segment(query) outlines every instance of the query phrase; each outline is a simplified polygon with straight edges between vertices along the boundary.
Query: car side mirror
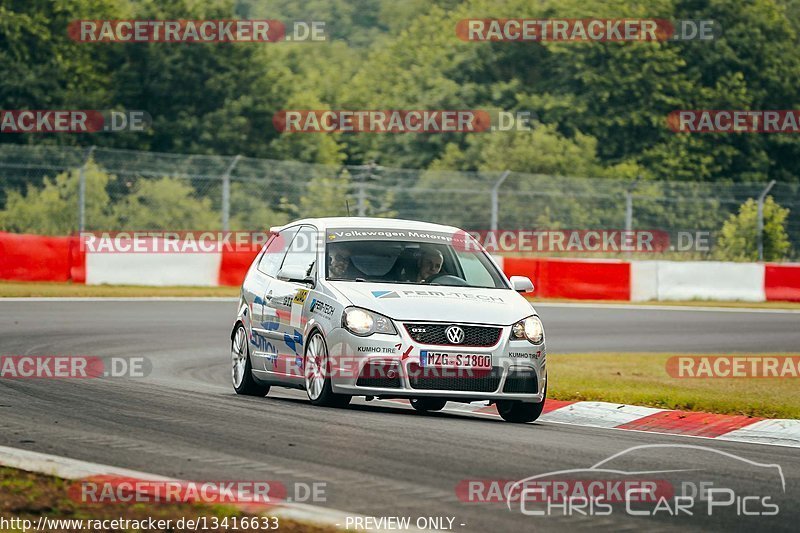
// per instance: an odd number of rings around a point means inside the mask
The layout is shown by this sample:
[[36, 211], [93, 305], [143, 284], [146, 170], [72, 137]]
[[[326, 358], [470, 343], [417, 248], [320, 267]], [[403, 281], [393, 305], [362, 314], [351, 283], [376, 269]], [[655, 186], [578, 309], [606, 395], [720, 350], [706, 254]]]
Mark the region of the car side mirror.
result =
[[285, 281], [310, 285], [312, 287], [314, 287], [315, 283], [313, 276], [306, 274], [306, 269], [301, 267], [284, 267], [278, 272], [277, 277], [279, 279]]
[[534, 291], [534, 285], [528, 277], [522, 276], [511, 276], [510, 281], [512, 285], [513, 290], [522, 293], [529, 293]]

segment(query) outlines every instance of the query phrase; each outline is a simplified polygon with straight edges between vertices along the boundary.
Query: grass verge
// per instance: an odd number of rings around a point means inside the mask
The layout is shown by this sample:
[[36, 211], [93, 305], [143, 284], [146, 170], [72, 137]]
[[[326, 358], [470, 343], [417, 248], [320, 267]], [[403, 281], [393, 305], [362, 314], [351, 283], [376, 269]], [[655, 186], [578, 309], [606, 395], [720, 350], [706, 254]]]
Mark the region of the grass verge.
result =
[[676, 301], [656, 301], [636, 302], [613, 300], [581, 300], [556, 298], [552, 299], [546, 298], [528, 298], [534, 306], [538, 303], [567, 303], [582, 304], [635, 305], [650, 306], [654, 305], [663, 306], [736, 308], [765, 309], [779, 309], [800, 310], [800, 302], [771, 301], [767, 302], [723, 301], [698, 300]]
[[622, 353], [592, 354], [548, 354], [548, 397], [561, 400], [602, 401], [670, 409], [744, 415], [771, 418], [800, 418], [800, 395], [798, 389], [800, 378], [672, 378], [666, 372], [666, 360], [674, 354]]
[[[148, 519], [173, 521], [171, 531], [181, 531], [176, 526], [179, 519], [196, 520], [200, 517], [206, 517], [206, 524], [213, 525], [213, 518], [217, 518], [220, 527], [205, 531], [230, 531], [233, 518], [237, 517], [237, 525], [243, 524], [240, 518], [258, 516], [241, 511], [234, 507], [221, 505], [181, 504], [156, 503], [152, 504], [134, 503], [94, 504], [76, 502], [68, 497], [68, 487], [74, 482], [54, 477], [0, 466], [0, 514], [12, 527], [2, 527], [2, 531], [23, 531], [14, 527], [10, 519], [30, 520], [35, 527], [40, 517], [70, 520], [113, 520], [117, 519], [143, 521]], [[278, 518], [279, 531], [290, 533], [331, 533], [338, 530], [332, 527], [326, 527]], [[56, 530], [65, 532], [80, 531], [80, 524], [63, 524]], [[227, 517], [229, 521], [227, 530], [221, 526], [221, 520]], [[258, 529], [238, 528], [235, 531], [264, 531]], [[112, 531], [140, 531], [136, 529], [116, 529]]]
[[114, 285], [88, 285], [71, 283], [47, 282], [20, 282], [0, 281], [0, 298], [5, 297], [235, 297], [239, 296], [239, 287], [157, 287]]

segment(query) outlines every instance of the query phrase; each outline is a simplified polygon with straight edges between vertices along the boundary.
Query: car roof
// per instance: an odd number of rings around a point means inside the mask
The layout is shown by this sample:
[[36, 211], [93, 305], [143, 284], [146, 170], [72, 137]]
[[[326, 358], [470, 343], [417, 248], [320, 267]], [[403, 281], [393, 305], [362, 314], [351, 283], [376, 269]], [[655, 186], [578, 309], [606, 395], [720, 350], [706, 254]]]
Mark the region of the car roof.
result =
[[387, 218], [365, 217], [327, 217], [323, 218], [309, 218], [297, 220], [282, 226], [270, 228], [270, 232], [277, 232], [289, 227], [304, 224], [312, 225], [322, 231], [329, 229], [348, 228], [391, 229], [404, 229], [426, 231], [434, 231], [452, 233], [460, 231], [459, 228], [426, 222], [410, 220]]

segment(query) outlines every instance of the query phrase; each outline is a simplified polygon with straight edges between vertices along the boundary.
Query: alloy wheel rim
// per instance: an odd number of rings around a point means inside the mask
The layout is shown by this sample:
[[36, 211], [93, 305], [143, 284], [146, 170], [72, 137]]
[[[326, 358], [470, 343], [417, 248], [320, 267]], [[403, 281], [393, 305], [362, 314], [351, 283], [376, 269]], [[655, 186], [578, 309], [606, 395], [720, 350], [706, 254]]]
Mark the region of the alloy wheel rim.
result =
[[325, 375], [325, 371], [327, 364], [327, 353], [325, 349], [323, 341], [319, 335], [314, 335], [308, 343], [305, 361], [305, 384], [307, 393], [310, 399], [315, 400], [321, 396], [324, 385]]
[[232, 348], [231, 352], [232, 362], [232, 381], [235, 388], [239, 388], [244, 380], [247, 356], [246, 335], [243, 327], [239, 327], [232, 342]]

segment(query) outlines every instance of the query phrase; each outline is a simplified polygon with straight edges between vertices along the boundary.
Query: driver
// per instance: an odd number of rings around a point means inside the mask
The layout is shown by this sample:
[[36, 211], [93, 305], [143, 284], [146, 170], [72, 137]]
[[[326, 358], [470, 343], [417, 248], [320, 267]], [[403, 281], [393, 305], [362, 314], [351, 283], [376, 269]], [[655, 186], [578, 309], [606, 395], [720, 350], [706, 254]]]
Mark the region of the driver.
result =
[[356, 277], [360, 274], [352, 263], [351, 258], [351, 251], [348, 247], [338, 246], [330, 252], [329, 260], [328, 277], [335, 279], [351, 279]]
[[433, 248], [429, 248], [422, 251], [418, 260], [418, 273], [416, 281], [420, 283], [428, 281], [440, 272], [443, 264], [443, 256], [441, 252]]

